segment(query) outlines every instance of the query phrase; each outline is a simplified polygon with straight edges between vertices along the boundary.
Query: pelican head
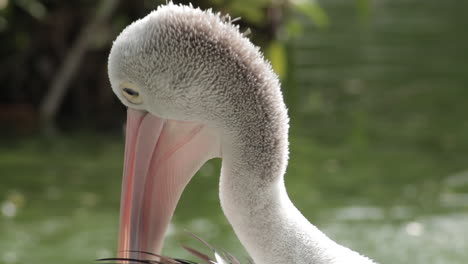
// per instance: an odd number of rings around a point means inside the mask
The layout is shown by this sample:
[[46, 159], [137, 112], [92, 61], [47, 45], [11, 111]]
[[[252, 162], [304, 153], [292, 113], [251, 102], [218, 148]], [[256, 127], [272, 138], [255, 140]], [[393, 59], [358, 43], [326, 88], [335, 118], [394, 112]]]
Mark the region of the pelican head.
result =
[[128, 106], [124, 174], [122, 188], [119, 245], [119, 257], [139, 259], [148, 257], [135, 251], [160, 253], [165, 232], [183, 190], [197, 170], [209, 159], [219, 157], [223, 158], [220, 182], [220, 199], [223, 210], [241, 241], [257, 263], [333, 263], [320, 261], [334, 259], [332, 251], [338, 249], [340, 257], [343, 250], [307, 221], [293, 205], [286, 194], [283, 179], [288, 157], [288, 118], [278, 79], [261, 53], [228, 19], [212, 12], [169, 3], [130, 25], [119, 35], [113, 44], [108, 61], [109, 78], [113, 91], [124, 105]]
[[[158, 253], [161, 248], [164, 233], [183, 190], [190, 179], [204, 162], [214, 157], [232, 158], [233, 169], [237, 167], [265, 176], [258, 177], [259, 181], [270, 181], [281, 176], [285, 169], [287, 156], [287, 116], [277, 77], [256, 47], [240, 33], [238, 27], [230, 23], [228, 18], [216, 14], [187, 6], [169, 4], [161, 7], [125, 28], [113, 43], [108, 62], [109, 79], [114, 92], [123, 104], [128, 107], [125, 164], [122, 194], [120, 234], [120, 250], [138, 250]], [[246, 155], [256, 155], [255, 159], [239, 159]], [[259, 169], [258, 162], [262, 162], [261, 169], [268, 166], [268, 170]], [[129, 258], [133, 253], [120, 253]], [[275, 168], [279, 173], [271, 173]]]
[[[178, 25], [161, 16], [160, 12], [155, 11], [144, 18], [135, 22], [129, 26], [118, 36], [113, 45], [110, 53], [108, 66], [111, 85], [114, 92], [125, 106], [131, 109], [145, 111], [163, 118], [178, 120], [187, 120], [204, 117], [199, 103], [199, 98], [204, 91], [199, 85], [194, 85], [203, 77], [199, 75], [189, 76], [189, 69], [197, 61], [182, 49], [195, 49], [188, 43], [179, 43], [187, 36], [180, 30]], [[179, 24], [184, 21], [179, 19]]]
[[[275, 93], [271, 87], [279, 87], [277, 77], [256, 47], [240, 33], [238, 27], [231, 24], [228, 19], [209, 11], [205, 12], [185, 6], [169, 4], [153, 12], [128, 26], [115, 40], [110, 53], [108, 66], [110, 81], [114, 92], [127, 108], [142, 110], [166, 119], [198, 121], [215, 125], [226, 123], [227, 111], [235, 111], [235, 107], [250, 106], [244, 101], [255, 98], [254, 92]], [[277, 94], [277, 100], [282, 103], [281, 95]], [[258, 86], [262, 84], [264, 91], [259, 91]], [[242, 96], [231, 94], [241, 92]]]

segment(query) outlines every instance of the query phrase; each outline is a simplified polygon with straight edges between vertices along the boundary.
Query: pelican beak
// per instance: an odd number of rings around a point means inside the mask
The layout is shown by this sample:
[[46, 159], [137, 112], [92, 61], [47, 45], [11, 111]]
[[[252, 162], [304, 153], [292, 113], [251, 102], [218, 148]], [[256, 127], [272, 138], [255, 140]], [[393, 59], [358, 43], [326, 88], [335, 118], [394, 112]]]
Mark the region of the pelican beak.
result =
[[118, 258], [151, 259], [149, 255], [140, 252], [149, 252], [159, 254], [162, 248], [164, 236], [179, 199], [185, 187], [192, 177], [207, 160], [220, 155], [219, 138], [213, 129], [199, 123], [163, 119], [146, 112], [128, 109], [127, 118], [124, 169], [121, 197]]

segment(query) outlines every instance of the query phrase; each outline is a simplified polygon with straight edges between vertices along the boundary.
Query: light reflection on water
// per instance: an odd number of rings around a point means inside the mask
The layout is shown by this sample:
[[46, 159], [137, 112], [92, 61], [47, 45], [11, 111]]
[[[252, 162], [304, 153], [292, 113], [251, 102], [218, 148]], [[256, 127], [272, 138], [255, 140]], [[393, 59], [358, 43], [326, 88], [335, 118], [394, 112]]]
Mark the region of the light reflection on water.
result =
[[451, 214], [447, 215], [439, 215], [419, 217], [410, 221], [406, 221], [399, 223], [342, 223], [344, 222], [333, 223], [326, 227], [325, 231], [333, 237], [356, 249], [359, 249], [382, 263], [402, 263], [462, 263], [467, 256], [468, 241], [465, 238], [467, 234], [462, 234], [468, 227], [468, 214]]

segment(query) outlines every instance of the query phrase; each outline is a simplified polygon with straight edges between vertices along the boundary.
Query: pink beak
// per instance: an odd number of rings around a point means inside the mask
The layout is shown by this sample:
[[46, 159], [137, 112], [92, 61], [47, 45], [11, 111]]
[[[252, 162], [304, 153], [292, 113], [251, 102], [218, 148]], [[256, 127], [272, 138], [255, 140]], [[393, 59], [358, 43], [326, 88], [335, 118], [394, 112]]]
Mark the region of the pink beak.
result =
[[219, 138], [213, 130], [200, 123], [170, 120], [162, 119], [146, 112], [128, 109], [127, 120], [124, 170], [121, 199], [118, 258], [149, 259], [155, 259], [148, 255], [140, 252], [149, 252], [159, 254], [163, 245], [164, 236], [179, 199], [185, 187], [196, 172], [209, 159], [220, 156]]

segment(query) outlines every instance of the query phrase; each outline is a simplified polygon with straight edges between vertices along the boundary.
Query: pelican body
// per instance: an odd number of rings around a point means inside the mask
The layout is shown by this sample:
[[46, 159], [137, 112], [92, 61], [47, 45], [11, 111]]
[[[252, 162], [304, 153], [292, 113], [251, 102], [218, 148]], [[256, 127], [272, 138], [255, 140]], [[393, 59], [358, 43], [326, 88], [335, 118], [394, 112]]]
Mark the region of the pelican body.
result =
[[333, 241], [307, 220], [291, 202], [285, 189], [284, 178], [288, 157], [288, 116], [277, 76], [259, 50], [226, 18], [212, 12], [170, 3], [163, 6], [125, 28], [113, 43], [108, 62], [109, 79], [114, 93], [128, 109], [127, 122], [124, 173], [122, 188], [119, 242], [119, 258], [149, 259], [142, 252], [160, 253], [165, 232], [184, 188], [195, 173], [207, 160], [218, 157], [222, 159], [219, 193], [222, 209], [240, 241], [257, 264], [285, 264], [374, 263], [367, 258]]

